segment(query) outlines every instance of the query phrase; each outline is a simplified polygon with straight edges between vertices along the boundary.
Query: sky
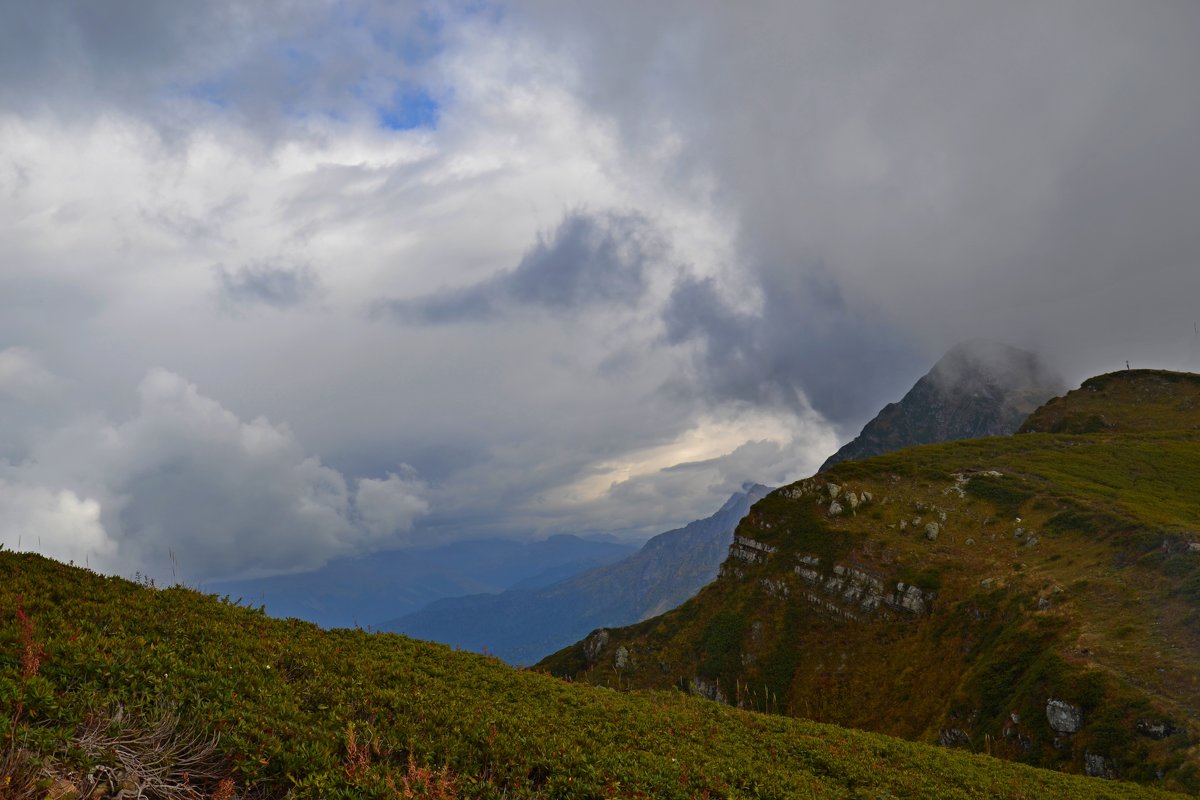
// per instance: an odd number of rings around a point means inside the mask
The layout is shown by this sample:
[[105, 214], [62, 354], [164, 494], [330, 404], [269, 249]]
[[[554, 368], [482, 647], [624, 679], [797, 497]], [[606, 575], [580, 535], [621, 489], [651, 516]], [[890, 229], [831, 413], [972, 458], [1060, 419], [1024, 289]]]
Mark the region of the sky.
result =
[[115, 572], [202, 581], [304, 571], [334, 558], [470, 538], [606, 532], [640, 538], [710, 514], [747, 480], [776, 485], [805, 476], [959, 341], [983, 336], [1040, 352], [1072, 382], [1125, 365], [1200, 370], [1200, 101], [1200, 5], [1190, 0], [1008, 2], [687, 2], [214, 0], [201, 4], [143, 0], [0, 0], [0, 543]]

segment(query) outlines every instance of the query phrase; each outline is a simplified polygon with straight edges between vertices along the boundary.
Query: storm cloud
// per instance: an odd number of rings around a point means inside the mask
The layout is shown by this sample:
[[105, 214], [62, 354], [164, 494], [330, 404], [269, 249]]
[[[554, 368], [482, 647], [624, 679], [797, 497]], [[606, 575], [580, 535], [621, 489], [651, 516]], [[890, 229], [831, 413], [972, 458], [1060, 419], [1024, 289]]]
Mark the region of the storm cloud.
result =
[[441, 290], [419, 298], [382, 301], [374, 306], [375, 314], [386, 314], [400, 322], [419, 324], [440, 324], [487, 320], [522, 307], [538, 307], [560, 314], [600, 304], [636, 304], [646, 289], [648, 268], [665, 257], [666, 246], [649, 221], [640, 214], [574, 212], [569, 213], [550, 235], [541, 235], [515, 268], [464, 288]]
[[[618, 4], [601, 10], [527, 1], [527, 30], [554, 40], [584, 64], [586, 97], [617, 119], [628, 148], [651, 148], [667, 134], [677, 145], [671, 160], [678, 181], [707, 176], [738, 220], [739, 254], [751, 273], [744, 279], [778, 307], [764, 311], [757, 337], [708, 302], [707, 347], [714, 373], [758, 361], [738, 382], [795, 380], [814, 393], [822, 410], [844, 420], [865, 414], [855, 395], [874, 398], [960, 339], [983, 335], [1048, 352], [1076, 378], [1125, 362], [1180, 367], [1196, 313], [1190, 299], [1200, 288], [1200, 234], [1187, 220], [1200, 197], [1200, 162], [1192, 155], [1200, 124], [1200, 106], [1187, 100], [1200, 69], [1200, 54], [1187, 43], [1200, 25], [1200, 6], [1172, 3], [1017, 2], [982, 9], [951, 2], [910, 3], [899, 6], [836, 2]], [[762, 341], [784, 332], [807, 355], [788, 358]], [[683, 287], [676, 306], [698, 310], [695, 287]], [[839, 363], [857, 364], [855, 381]]]
[[217, 300], [226, 308], [235, 312], [257, 304], [282, 309], [297, 305], [309, 299], [318, 291], [319, 281], [308, 266], [293, 267], [268, 263], [246, 265], [231, 273], [223, 268], [217, 268], [215, 274], [217, 285]]
[[1198, 5], [1069, 0], [996, 4], [832, 2], [446, 2], [306, 4], [226, 0], [197, 7], [133, 0], [104, 4], [58, 0], [0, 6], [0, 498], [2, 540], [130, 574], [137, 568], [163, 577], [172, 558], [196, 579], [299, 570], [339, 555], [474, 536], [611, 531], [642, 537], [708, 514], [746, 481], [774, 484], [806, 475], [957, 342], [982, 336], [1042, 353], [1071, 380], [1121, 366], [1200, 367], [1194, 298], [1200, 295], [1200, 197]]

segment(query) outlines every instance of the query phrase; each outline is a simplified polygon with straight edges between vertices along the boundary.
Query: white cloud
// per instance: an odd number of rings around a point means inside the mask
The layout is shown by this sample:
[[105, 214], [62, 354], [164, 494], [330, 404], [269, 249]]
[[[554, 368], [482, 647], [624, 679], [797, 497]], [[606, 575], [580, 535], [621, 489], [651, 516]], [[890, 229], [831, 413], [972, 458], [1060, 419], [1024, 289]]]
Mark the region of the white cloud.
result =
[[[72, 98], [72, 68], [43, 80], [39, 103], [15, 102], [13, 81], [0, 94], [0, 345], [16, 341], [48, 357], [75, 402], [37, 417], [27, 402], [0, 439], [0, 476], [14, 486], [68, 492], [99, 505], [99, 523], [117, 549], [107, 560], [113, 569], [163, 571], [173, 555], [188, 579], [294, 570], [363, 549], [491, 532], [517, 535], [621, 527], [647, 532], [708, 513], [744, 480], [784, 474], [783, 460], [815, 464], [831, 452], [827, 423], [797, 410], [761, 424], [728, 423], [729, 410], [697, 392], [691, 351], [664, 343], [662, 309], [682, 275], [710, 276], [731, 304], [750, 313], [762, 305], [760, 286], [748, 281], [728, 197], [702, 168], [679, 170], [688, 130], [666, 124], [638, 148], [629, 148], [612, 116], [589, 106], [587, 73], [567, 50], [547, 47], [491, 14], [446, 15], [437, 48], [418, 65], [401, 65], [374, 42], [344, 71], [339, 46], [364, 37], [363, 29], [321, 33], [326, 18], [307, 12], [286, 27], [325, 66], [318, 85], [292, 82], [270, 69], [276, 44], [266, 11], [224, 3], [211, 19], [246, 12], [229, 43], [207, 26], [169, 69], [134, 69], [172, 58], [168, 50], [131, 48], [126, 62], [98, 64], [82, 97]], [[642, 219], [662, 245], [604, 305], [555, 314], [529, 303], [484, 323], [412, 329], [368, 317], [372, 302], [481, 286], [511, 272], [566, 219], [614, 216]], [[417, 77], [441, 100], [437, 127], [399, 131], [379, 127], [373, 108], [392, 83]], [[233, 83], [228, 98], [180, 97], [155, 76], [166, 74], [185, 87], [222, 73]], [[77, 63], [112, 57], [107, 26]], [[724, 459], [722, 468], [669, 471], [672, 459]], [[145, 22], [171, 41], [176, 21], [156, 17]], [[707, 436], [713, 445], [699, 450], [680, 444]]]
[[118, 546], [107, 534], [100, 520], [101, 505], [92, 498], [82, 498], [70, 490], [53, 490], [45, 487], [15, 484], [0, 479], [0, 543], [10, 550], [35, 551], [57, 559], [95, 567], [110, 566]]
[[381, 480], [365, 478], [358, 481], [355, 502], [362, 526], [373, 535], [384, 541], [397, 532], [407, 530], [412, 526], [414, 519], [429, 511], [429, 504], [422, 496], [426, 488], [416, 477], [409, 466], [403, 476], [393, 473]]
[[[20, 519], [47, 524], [51, 540], [42, 539], [47, 552], [92, 553], [92, 566], [129, 573], [136, 569], [161, 576], [170, 568], [190, 580], [205, 580], [247, 573], [285, 572], [318, 566], [331, 557], [356, 553], [370, 546], [399, 546], [415, 518], [429, 509], [415, 476], [359, 481], [357, 501], [362, 520], [354, 518], [354, 490], [340, 473], [305, 453], [291, 430], [261, 417], [245, 422], [177, 375], [155, 369], [140, 383], [138, 412], [115, 426], [96, 416], [65, 425], [37, 445], [27, 461], [7, 468], [7, 491], [22, 500], [15, 517], [5, 528], [8, 540]], [[34, 529], [25, 534], [24, 545], [32, 548]]]

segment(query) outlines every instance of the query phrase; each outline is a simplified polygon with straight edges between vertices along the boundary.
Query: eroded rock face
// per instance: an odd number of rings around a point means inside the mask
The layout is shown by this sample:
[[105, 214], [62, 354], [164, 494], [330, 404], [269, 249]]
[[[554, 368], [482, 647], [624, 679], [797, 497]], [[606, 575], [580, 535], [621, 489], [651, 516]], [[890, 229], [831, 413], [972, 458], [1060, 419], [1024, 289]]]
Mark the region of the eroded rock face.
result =
[[941, 729], [939, 736], [939, 744], [945, 747], [951, 747], [970, 748], [970, 738], [968, 733], [964, 730], [960, 728], [952, 728], [950, 729]]
[[764, 563], [768, 556], [776, 552], [777, 548], [745, 536], [738, 535], [734, 537], [734, 541], [730, 548], [729, 555], [734, 558], [747, 563]]
[[1169, 722], [1163, 721], [1154, 721], [1142, 719], [1137, 721], [1135, 728], [1139, 734], [1156, 740], [1160, 740], [1179, 732], [1177, 728]]
[[614, 664], [617, 670], [626, 669], [630, 663], [629, 651], [626, 647], [622, 646], [615, 651]]
[[1047, 719], [1051, 728], [1055, 731], [1062, 734], [1075, 734], [1082, 726], [1083, 716], [1081, 708], [1067, 702], [1055, 699], [1048, 699], [1046, 709]]
[[1116, 777], [1115, 768], [1110, 760], [1101, 755], [1086, 751], [1084, 758], [1084, 763], [1085, 773], [1091, 777], [1099, 777], [1108, 779], [1112, 779]]
[[776, 580], [768, 578], [761, 578], [760, 583], [770, 596], [785, 600], [790, 594], [790, 588], [786, 582], [782, 580]]
[[924, 614], [930, 610], [934, 594], [930, 592], [924, 592], [919, 587], [899, 582], [897, 586], [897, 592], [884, 600], [891, 605], [901, 608], [914, 614]]
[[721, 703], [725, 703], [726, 699], [716, 680], [712, 680], [698, 676], [695, 676], [690, 682], [691, 693]]
[[885, 617], [891, 617], [889, 609], [919, 615], [929, 612], [936, 594], [902, 582], [897, 583], [895, 591], [885, 593], [885, 583], [881, 576], [861, 568], [837, 564], [833, 566], [831, 575], [822, 574], [820, 558], [814, 555], [801, 555], [793, 571], [811, 590], [800, 594], [813, 606], [849, 620], [858, 620], [862, 614], [880, 613]]
[[589, 663], [595, 662], [609, 641], [610, 635], [607, 629], [602, 628], [595, 631], [584, 640], [583, 647], [585, 657]]

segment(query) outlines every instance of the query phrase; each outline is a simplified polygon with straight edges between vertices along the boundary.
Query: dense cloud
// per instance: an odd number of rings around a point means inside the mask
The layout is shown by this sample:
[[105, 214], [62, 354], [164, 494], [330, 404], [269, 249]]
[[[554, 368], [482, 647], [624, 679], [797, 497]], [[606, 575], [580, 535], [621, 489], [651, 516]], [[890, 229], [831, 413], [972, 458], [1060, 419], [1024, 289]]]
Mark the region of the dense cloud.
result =
[[246, 265], [231, 273], [223, 268], [216, 269], [217, 293], [218, 301], [233, 311], [259, 304], [281, 309], [300, 304], [313, 296], [319, 288], [317, 280], [310, 269], [304, 266], [296, 267], [281, 266], [266, 263]]
[[[1200, 198], [1200, 162], [1191, 154], [1200, 130], [1200, 105], [1187, 101], [1200, 71], [1200, 51], [1189, 44], [1200, 25], [1200, 5], [1093, 2], [1009, 3], [983, 8], [950, 2], [879, 4], [827, 2], [617, 4], [591, 8], [532, 0], [520, 3], [528, 31], [578, 58], [588, 79], [581, 89], [593, 104], [615, 115], [629, 148], [649, 148], [667, 132], [674, 137], [677, 176], [709, 175], [739, 220], [739, 252], [774, 309], [765, 309], [758, 333], [685, 287], [677, 301], [677, 313], [694, 313], [691, 323], [674, 318], [677, 333], [689, 325], [707, 341], [708, 365], [719, 382], [734, 355], [744, 383], [795, 381], [814, 394], [819, 408], [838, 419], [862, 417], [856, 393], [873, 400], [958, 340], [981, 335], [1049, 352], [1076, 377], [1125, 363], [1183, 367], [1195, 314], [1190, 300], [1200, 288], [1200, 231], [1187, 221]], [[763, 339], [789, 340], [807, 354], [792, 358]], [[854, 383], [838, 363], [855, 363], [861, 375]], [[831, 368], [837, 379], [819, 388]]]
[[527, 305], [561, 313], [583, 309], [598, 304], [637, 304], [646, 289], [649, 264], [664, 258], [666, 246], [647, 219], [639, 214], [574, 212], [568, 214], [550, 236], [541, 235], [515, 268], [465, 288], [441, 290], [419, 298], [382, 301], [375, 306], [377, 314], [387, 314], [401, 322], [421, 324], [440, 324], [493, 319], [509, 309], [518, 310]]
[[57, 382], [53, 375], [43, 367], [29, 350], [21, 347], [10, 347], [0, 351], [0, 399], [11, 400], [29, 400], [41, 397], [54, 388]]
[[345, 553], [488, 533], [525, 536], [600, 529], [649, 534], [708, 514], [744, 482], [780, 483], [812, 470], [884, 403], [896, 399], [954, 342], [984, 336], [1045, 353], [1073, 379], [1124, 365], [1200, 368], [1193, 299], [1199, 293], [1200, 107], [1190, 100], [1200, 73], [1200, 6], [1059, 0], [982, 6], [935, 0], [900, 5], [848, 2], [446, 2], [305, 4], [224, 0], [204, 5], [54, 0], [0, 6], [0, 533], [5, 543], [162, 576], [171, 558], [194, 578], [299, 569]]
[[115, 425], [95, 416], [74, 420], [39, 442], [21, 464], [0, 469], [0, 541], [12, 548], [35, 545], [54, 555], [109, 570], [130, 564], [162, 574], [169, 568], [193, 581], [248, 571], [280, 572], [318, 566], [330, 557], [360, 552], [374, 547], [401, 545], [414, 520], [429, 509], [422, 484], [405, 465], [384, 480], [362, 479], [354, 483], [305, 453], [290, 430], [261, 417], [245, 423], [175, 374], [153, 370], [138, 386], [139, 408], [133, 417]]

